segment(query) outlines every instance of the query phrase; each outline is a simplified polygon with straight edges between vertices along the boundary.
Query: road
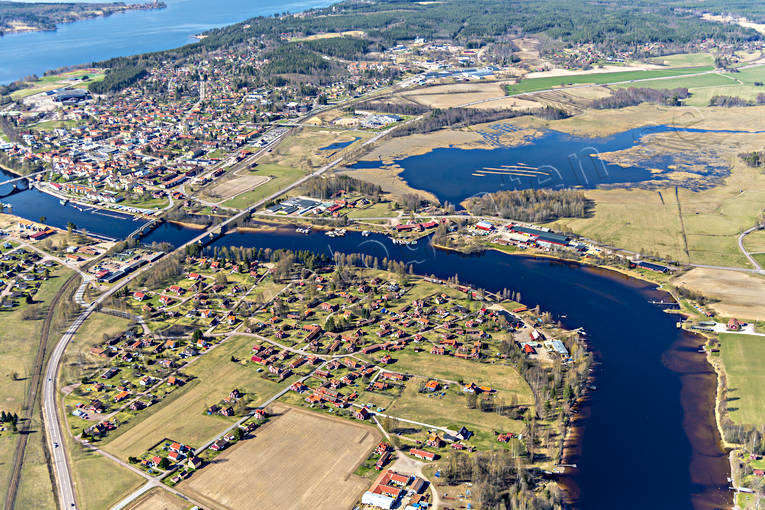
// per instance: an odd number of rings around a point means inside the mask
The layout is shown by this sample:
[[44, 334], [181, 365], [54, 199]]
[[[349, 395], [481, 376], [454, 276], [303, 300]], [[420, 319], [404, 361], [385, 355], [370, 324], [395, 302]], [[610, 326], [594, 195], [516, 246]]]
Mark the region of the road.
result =
[[[42, 407], [44, 424], [55, 478], [60, 505], [66, 508], [76, 508], [76, 495], [66, 452], [62, 427], [56, 403], [56, 380], [65, 349], [80, 327], [98, 307], [102, 303], [118, 290], [154, 265], [150, 264], [124, 279], [89, 305], [73, 322], [58, 342], [49, 359], [44, 378]], [[224, 230], [228, 226], [241, 220], [266, 203], [301, 185], [312, 178], [320, 176], [340, 164], [345, 158], [341, 157], [288, 185], [238, 213], [220, 224], [212, 226], [175, 250], [183, 250], [192, 244], [201, 243]], [[393, 127], [379, 133], [365, 142], [363, 146], [370, 145], [389, 133]], [[85, 279], [77, 293], [78, 301], [82, 301], [82, 297], [89, 282]], [[503, 96], [479, 102], [502, 99], [509, 96]], [[685, 76], [693, 76], [713, 72], [709, 71]], [[533, 93], [540, 93], [546, 91], [537, 91]], [[119, 459], [113, 459], [120, 463]]]
[[762, 268], [759, 264], [754, 258], [745, 248], [743, 244], [744, 237], [752, 232], [760, 229], [759, 224], [746, 230], [739, 235], [737, 239], [739, 249], [752, 265], [757, 272], [762, 273], [764, 272]]

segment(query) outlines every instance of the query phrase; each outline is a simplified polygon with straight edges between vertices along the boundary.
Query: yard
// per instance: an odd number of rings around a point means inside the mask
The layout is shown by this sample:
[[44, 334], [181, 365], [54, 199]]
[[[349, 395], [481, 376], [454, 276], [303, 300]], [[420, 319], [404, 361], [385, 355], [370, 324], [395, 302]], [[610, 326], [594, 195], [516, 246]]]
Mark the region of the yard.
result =
[[253, 507], [262, 508], [319, 509], [351, 508], [354, 502], [368, 486], [368, 480], [352, 474], [381, 438], [374, 428], [344, 420], [324, 417], [311, 412], [276, 404], [270, 410], [278, 415], [258, 431], [255, 438], [244, 441], [217, 457], [213, 463], [179, 485], [179, 489], [213, 507], [230, 509]]

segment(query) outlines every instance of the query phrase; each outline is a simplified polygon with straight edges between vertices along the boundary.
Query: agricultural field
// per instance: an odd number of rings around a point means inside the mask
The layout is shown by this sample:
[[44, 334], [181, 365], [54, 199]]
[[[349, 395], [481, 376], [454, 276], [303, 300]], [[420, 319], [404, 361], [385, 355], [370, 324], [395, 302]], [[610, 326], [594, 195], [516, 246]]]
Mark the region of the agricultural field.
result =
[[728, 409], [731, 419], [736, 423], [760, 426], [765, 422], [765, 408], [761, 404], [765, 399], [765, 376], [762, 371], [762, 361], [765, 357], [765, 344], [762, 337], [758, 336], [735, 334], [720, 334], [721, 355], [727, 377], [729, 402]]
[[737, 317], [752, 320], [765, 320], [765, 305], [761, 298], [765, 293], [765, 277], [751, 273], [703, 268], [694, 268], [673, 279], [671, 283], [705, 295], [713, 300], [708, 307], [723, 317]]
[[690, 74], [696, 74], [713, 70], [713, 66], [700, 66], [696, 67], [683, 67], [664, 69], [595, 73], [545, 77], [525, 79], [516, 84], [507, 86], [506, 90], [509, 95], [519, 94], [549, 89], [568, 85], [591, 84], [602, 84], [623, 82], [637, 80], [644, 80]]
[[276, 416], [265, 426], [259, 429], [256, 437], [243, 442], [220, 455], [214, 463], [180, 484], [179, 488], [213, 507], [231, 509], [248, 507], [255, 501], [263, 508], [325, 509], [350, 508], [360, 495], [368, 486], [369, 481], [352, 473], [382, 437], [374, 428], [338, 419], [324, 417], [311, 412], [276, 404], [268, 410]]
[[167, 491], [159, 488], [148, 491], [148, 492], [136, 500], [126, 508], [130, 510], [184, 510], [188, 508], [187, 502], [175, 495]]

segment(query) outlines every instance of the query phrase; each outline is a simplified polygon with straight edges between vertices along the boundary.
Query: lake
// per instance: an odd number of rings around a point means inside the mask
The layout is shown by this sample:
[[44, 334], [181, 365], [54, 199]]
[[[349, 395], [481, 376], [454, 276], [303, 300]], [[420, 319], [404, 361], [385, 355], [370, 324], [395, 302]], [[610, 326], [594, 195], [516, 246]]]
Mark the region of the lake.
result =
[[[437, 148], [426, 153], [397, 159], [392, 162], [404, 169], [399, 175], [412, 188], [432, 192], [442, 203], [447, 201], [455, 205], [470, 197], [496, 191], [536, 188], [594, 188], [600, 186], [643, 182], [652, 179], [662, 179], [664, 174], [676, 171], [699, 172], [691, 166], [701, 162], [704, 166], [704, 177], [722, 177], [728, 175], [728, 165], [722, 160], [714, 164], [714, 149], [706, 146], [695, 146], [692, 155], [687, 152], [687, 144], [692, 141], [683, 133], [749, 133], [744, 131], [710, 130], [683, 128], [662, 125], [635, 128], [604, 137], [590, 137], [578, 136], [547, 129], [538, 137], [528, 136], [522, 144], [507, 147], [499, 146], [489, 149]], [[654, 145], [645, 144], [646, 158], [638, 165], [622, 166], [604, 161], [597, 155], [627, 149], [643, 144], [645, 135], [662, 134], [676, 134], [678, 149], [672, 147], [673, 139], [669, 137]], [[496, 146], [502, 133], [517, 130], [510, 122], [494, 124], [480, 133], [489, 144]], [[352, 169], [387, 168], [382, 161], [360, 161], [348, 167]]]
[[65, 66], [99, 61], [115, 57], [168, 49], [195, 42], [193, 35], [214, 28], [236, 23], [255, 16], [267, 16], [277, 13], [302, 11], [310, 8], [326, 6], [333, 2], [326, 0], [294, 0], [285, 2], [274, 0], [232, 0], [220, 1], [198, 0], [165, 0], [167, 9], [131, 11], [107, 17], [59, 24], [56, 31], [35, 32], [8, 34], [0, 38], [0, 83], [7, 83], [31, 74], [42, 75], [44, 71]]

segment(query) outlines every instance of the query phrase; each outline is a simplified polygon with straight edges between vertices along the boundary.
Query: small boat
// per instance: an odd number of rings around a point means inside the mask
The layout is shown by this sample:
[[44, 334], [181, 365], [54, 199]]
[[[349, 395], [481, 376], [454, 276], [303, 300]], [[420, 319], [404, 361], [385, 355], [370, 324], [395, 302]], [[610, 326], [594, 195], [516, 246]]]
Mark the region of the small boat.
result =
[[60, 205], [67, 205], [68, 203], [68, 199], [64, 198], [59, 201]]
[[370, 232], [366, 230], [362, 231], [361, 235], [365, 237], [368, 237], [370, 234]]

